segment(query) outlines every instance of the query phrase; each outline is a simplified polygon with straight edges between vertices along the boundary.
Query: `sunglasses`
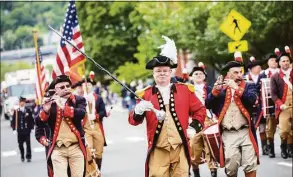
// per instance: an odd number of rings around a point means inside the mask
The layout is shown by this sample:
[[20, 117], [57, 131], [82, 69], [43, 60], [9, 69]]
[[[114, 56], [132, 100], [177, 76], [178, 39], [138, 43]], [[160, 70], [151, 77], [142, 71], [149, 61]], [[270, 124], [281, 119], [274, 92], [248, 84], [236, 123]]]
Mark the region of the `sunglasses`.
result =
[[66, 85], [64, 85], [60, 87], [58, 87], [56, 88], [62, 89], [62, 90], [66, 88], [70, 88], [70, 85], [68, 84]]
[[202, 73], [194, 73], [194, 75], [205, 75]]

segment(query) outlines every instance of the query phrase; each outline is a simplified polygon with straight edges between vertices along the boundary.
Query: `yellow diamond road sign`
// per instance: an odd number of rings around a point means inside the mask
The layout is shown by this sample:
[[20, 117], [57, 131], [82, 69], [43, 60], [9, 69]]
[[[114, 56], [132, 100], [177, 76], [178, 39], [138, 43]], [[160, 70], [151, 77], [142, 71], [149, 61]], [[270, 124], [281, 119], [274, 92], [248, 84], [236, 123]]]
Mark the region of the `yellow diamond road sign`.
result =
[[220, 26], [220, 30], [232, 39], [236, 41], [242, 40], [241, 39], [250, 27], [251, 26], [251, 22], [235, 10], [231, 10], [231, 11], [228, 15], [224, 21]]
[[237, 51], [243, 52], [248, 51], [248, 42], [245, 40], [241, 40], [243, 41], [229, 42], [228, 45], [228, 49], [229, 53], [233, 53]]

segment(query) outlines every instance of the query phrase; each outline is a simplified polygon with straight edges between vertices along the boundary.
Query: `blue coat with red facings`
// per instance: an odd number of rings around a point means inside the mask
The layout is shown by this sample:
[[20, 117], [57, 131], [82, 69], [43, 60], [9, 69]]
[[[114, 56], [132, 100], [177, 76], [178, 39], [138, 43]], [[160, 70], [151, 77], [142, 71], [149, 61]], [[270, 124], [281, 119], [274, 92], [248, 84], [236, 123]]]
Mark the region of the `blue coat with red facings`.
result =
[[[256, 101], [257, 97], [257, 93], [255, 84], [251, 83], [245, 83], [245, 81], [242, 81], [239, 86], [239, 89], [234, 92], [233, 98], [236, 104], [240, 110], [247, 120], [247, 121], [249, 125], [249, 136], [254, 148], [256, 154], [258, 158], [259, 159], [259, 153], [256, 136], [254, 123], [253, 122], [250, 115], [252, 108], [253, 105]], [[217, 115], [218, 117], [218, 124], [220, 132], [221, 135], [222, 131], [222, 130], [220, 125], [231, 102], [232, 93], [231, 88], [227, 87], [219, 91], [215, 89], [214, 88], [210, 94], [209, 94], [207, 99], [205, 100], [205, 104], [207, 108], [208, 109], [212, 109], [213, 113]], [[225, 158], [222, 139], [220, 145], [220, 166], [224, 168], [225, 162]], [[258, 161], [259, 164], [259, 160]]]
[[[86, 112], [86, 102], [85, 98], [75, 95], [71, 95], [69, 99], [67, 101], [63, 110], [56, 105], [56, 103], [52, 103], [51, 109], [50, 110], [48, 114], [41, 108], [39, 115], [37, 118], [39, 122], [40, 121], [48, 124], [50, 131], [52, 132], [49, 139], [53, 142], [52, 143], [49, 148], [47, 156], [47, 162], [49, 170], [50, 176], [50, 177], [54, 176], [52, 163], [51, 159], [51, 155], [56, 143], [62, 119], [64, 118], [64, 119], [68, 124], [72, 132], [77, 136], [79, 145], [83, 153], [85, 162], [86, 162], [86, 152], [84, 135], [84, 131], [82, 127], [82, 120], [85, 116]], [[43, 144], [43, 140], [47, 137], [44, 136], [36, 135], [36, 137], [39, 137], [38, 140], [41, 144]], [[85, 176], [85, 171], [87, 170], [84, 170], [84, 175], [82, 176]]]

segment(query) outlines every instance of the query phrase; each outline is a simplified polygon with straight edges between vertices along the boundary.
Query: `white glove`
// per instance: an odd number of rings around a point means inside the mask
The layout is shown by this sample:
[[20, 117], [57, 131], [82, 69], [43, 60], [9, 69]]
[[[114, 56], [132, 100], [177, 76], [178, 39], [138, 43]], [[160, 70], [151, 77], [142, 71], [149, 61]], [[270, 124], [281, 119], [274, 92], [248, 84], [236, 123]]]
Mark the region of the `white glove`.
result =
[[134, 111], [135, 111], [135, 115], [136, 114], [142, 115], [145, 111], [149, 111], [153, 109], [153, 104], [149, 101], [141, 100], [143, 101], [141, 101], [136, 105]]
[[187, 135], [190, 140], [196, 133], [195, 129], [193, 127], [189, 126], [188, 125], [187, 131]]
[[160, 121], [165, 120], [166, 116], [166, 113], [162, 110], [155, 110], [155, 113], [158, 121], [159, 120]]
[[95, 120], [96, 118], [95, 114], [88, 114], [88, 119], [91, 120]]
[[228, 79], [227, 81], [226, 79], [226, 84], [233, 89], [236, 90], [239, 88], [237, 83], [233, 80], [232, 79]]
[[13, 134], [16, 135], [17, 133], [16, 129], [15, 131], [14, 129]]
[[284, 104], [283, 103], [280, 107], [281, 110], [283, 110], [287, 109], [287, 106]]

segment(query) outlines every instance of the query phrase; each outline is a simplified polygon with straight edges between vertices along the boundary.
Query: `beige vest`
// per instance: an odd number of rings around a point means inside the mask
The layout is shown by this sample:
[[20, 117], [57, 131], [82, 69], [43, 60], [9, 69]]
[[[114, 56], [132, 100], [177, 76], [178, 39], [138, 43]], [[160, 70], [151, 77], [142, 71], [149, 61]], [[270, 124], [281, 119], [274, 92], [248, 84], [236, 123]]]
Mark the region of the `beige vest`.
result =
[[286, 96], [285, 105], [290, 106], [292, 106], [292, 91], [288, 86], [287, 95]]
[[62, 120], [61, 123], [57, 139], [57, 146], [60, 147], [64, 144], [67, 148], [68, 147], [73, 143], [79, 142], [78, 141], [78, 140], [75, 134], [73, 133], [68, 125], [65, 120]]
[[182, 142], [181, 138], [177, 129], [174, 121], [169, 110], [169, 105], [165, 105], [166, 109], [166, 118], [163, 125], [162, 129], [157, 142], [156, 147], [164, 148], [165, 149], [169, 151], [171, 150], [171, 146], [174, 149], [176, 149], [178, 145], [182, 144]]
[[248, 123], [246, 119], [234, 101], [231, 101], [231, 102], [227, 110], [222, 122], [221, 121], [221, 126], [225, 129], [226, 129], [230, 130], [232, 127], [236, 129], [237, 131], [241, 126], [245, 125], [249, 124]]

